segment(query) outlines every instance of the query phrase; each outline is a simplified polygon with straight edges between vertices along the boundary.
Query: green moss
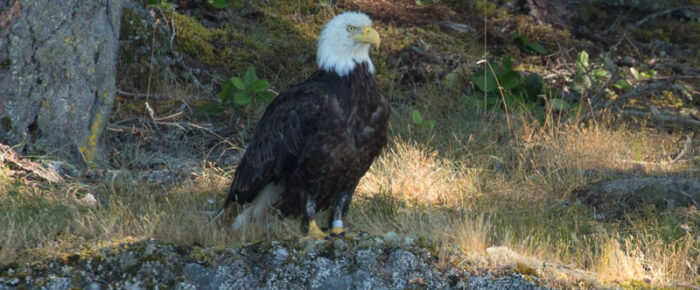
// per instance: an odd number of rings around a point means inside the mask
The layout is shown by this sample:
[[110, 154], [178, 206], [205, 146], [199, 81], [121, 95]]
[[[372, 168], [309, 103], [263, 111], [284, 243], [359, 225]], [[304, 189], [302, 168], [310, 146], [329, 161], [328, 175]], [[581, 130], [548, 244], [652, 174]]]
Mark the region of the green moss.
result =
[[537, 270], [522, 263], [517, 263], [516, 267], [516, 271], [521, 274], [528, 276], [532, 276], [537, 277]]
[[175, 41], [177, 49], [195, 57], [207, 65], [228, 68], [228, 60], [233, 57], [233, 52], [229, 42], [230, 35], [223, 29], [211, 28], [205, 27], [192, 17], [176, 13], [173, 17], [178, 36]]
[[216, 257], [216, 253], [207, 248], [195, 247], [193, 247], [190, 253], [190, 258], [191, 258], [199, 262], [203, 262], [206, 265], [213, 263]]
[[576, 21], [585, 25], [590, 28], [597, 30], [604, 27], [607, 23], [608, 19], [608, 15], [606, 10], [601, 8], [600, 5], [595, 5], [588, 3], [580, 6], [577, 11], [574, 18]]
[[516, 16], [516, 33], [520, 34], [526, 37], [529, 41], [538, 43], [546, 49], [552, 49], [562, 45], [567, 46], [572, 46], [578, 43], [577, 42], [568, 30], [563, 30], [555, 28], [551, 26], [543, 25], [537, 25], [532, 18], [521, 16]]

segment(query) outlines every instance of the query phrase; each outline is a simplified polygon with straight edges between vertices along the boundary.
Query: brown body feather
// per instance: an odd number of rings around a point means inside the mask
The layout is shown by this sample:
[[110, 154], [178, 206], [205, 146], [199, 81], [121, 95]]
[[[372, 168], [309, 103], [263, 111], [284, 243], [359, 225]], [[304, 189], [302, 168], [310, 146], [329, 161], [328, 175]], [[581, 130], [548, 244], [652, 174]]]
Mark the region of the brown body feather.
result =
[[389, 116], [388, 101], [378, 92], [376, 83], [366, 64], [358, 64], [348, 76], [341, 77], [333, 72], [319, 70], [303, 83], [294, 86], [283, 92], [269, 105], [259, 123], [254, 136], [236, 171], [225, 205], [227, 207], [234, 203], [245, 206], [253, 202], [268, 184], [274, 184], [280, 189], [271, 204], [285, 215], [304, 215], [306, 220], [312, 219], [316, 210], [334, 207], [331, 219], [344, 217], [357, 184], [386, 144], [386, 128]]

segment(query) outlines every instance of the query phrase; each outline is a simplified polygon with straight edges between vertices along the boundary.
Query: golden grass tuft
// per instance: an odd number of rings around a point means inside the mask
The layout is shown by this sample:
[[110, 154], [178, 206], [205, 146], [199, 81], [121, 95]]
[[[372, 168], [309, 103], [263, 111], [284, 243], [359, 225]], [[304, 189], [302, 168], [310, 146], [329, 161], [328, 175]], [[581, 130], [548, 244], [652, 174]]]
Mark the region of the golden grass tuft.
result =
[[368, 172], [362, 179], [358, 187], [358, 195], [370, 197], [378, 193], [388, 194], [394, 198], [414, 203], [440, 205], [451, 204], [449, 205], [462, 204], [463, 193], [470, 181], [467, 175], [455, 170], [450, 161], [438, 157], [436, 151], [429, 152], [425, 147], [397, 140], [389, 150], [375, 161]]

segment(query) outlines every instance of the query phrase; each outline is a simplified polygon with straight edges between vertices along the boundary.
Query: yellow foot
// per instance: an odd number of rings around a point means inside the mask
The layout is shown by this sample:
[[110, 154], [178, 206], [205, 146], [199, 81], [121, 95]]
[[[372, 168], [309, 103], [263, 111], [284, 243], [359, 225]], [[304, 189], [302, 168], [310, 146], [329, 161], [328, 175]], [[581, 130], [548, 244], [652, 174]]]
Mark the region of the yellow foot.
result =
[[308, 231], [306, 236], [301, 238], [300, 241], [301, 242], [314, 239], [315, 240], [323, 240], [328, 234], [322, 231], [318, 226], [314, 220], [312, 220], [309, 224]]
[[333, 238], [341, 238], [345, 237], [345, 232], [343, 227], [333, 227], [330, 232], [330, 237]]

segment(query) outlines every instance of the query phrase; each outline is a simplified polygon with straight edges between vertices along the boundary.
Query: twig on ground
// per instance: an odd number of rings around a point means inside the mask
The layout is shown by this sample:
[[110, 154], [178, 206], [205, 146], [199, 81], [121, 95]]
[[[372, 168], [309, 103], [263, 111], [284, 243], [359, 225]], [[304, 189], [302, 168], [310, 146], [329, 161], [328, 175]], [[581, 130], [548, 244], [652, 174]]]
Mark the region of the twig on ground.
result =
[[682, 7], [677, 7], [662, 11], [654, 13], [651, 14], [635, 23], [635, 26], [639, 26], [645, 23], [651, 19], [679, 10], [687, 10], [685, 9], [696, 10], [698, 6], [680, 6]]
[[609, 107], [612, 105], [620, 105], [625, 101], [631, 98], [650, 93], [663, 88], [667, 86], [672, 83], [675, 79], [675, 77], [671, 77], [664, 82], [655, 82], [639, 86], [622, 95], [614, 100], [607, 101], [604, 106]]
[[22, 169], [30, 172], [49, 182], [58, 182], [64, 180], [55, 170], [46, 168], [40, 164], [29, 160], [20, 156], [21, 155], [9, 146], [0, 143], [0, 163], [4, 163], [6, 161], [14, 164]]
[[657, 114], [646, 112], [634, 110], [627, 110], [619, 109], [618, 111], [621, 115], [629, 117], [640, 117], [662, 122], [665, 122], [678, 124], [691, 127], [692, 128], [700, 128], [700, 121], [689, 118], [682, 117], [659, 113]]
[[683, 146], [683, 147], [676, 157], [672, 159], [670, 163], [675, 163], [679, 161], [681, 157], [682, 157], [685, 155], [689, 148], [692, 141], [689, 134], [684, 135], [685, 139], [686, 137], [686, 141]]
[[684, 191], [680, 189], [678, 189], [677, 192], [686, 198], [698, 209], [700, 209], [700, 204], [692, 197], [687, 193]]
[[129, 92], [121, 90], [118, 89], [116, 92], [118, 95], [123, 96], [139, 99], [145, 98], [148, 99], [153, 98], [157, 99], [170, 98], [172, 97], [168, 94], [155, 94], [135, 93]]

